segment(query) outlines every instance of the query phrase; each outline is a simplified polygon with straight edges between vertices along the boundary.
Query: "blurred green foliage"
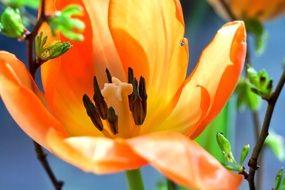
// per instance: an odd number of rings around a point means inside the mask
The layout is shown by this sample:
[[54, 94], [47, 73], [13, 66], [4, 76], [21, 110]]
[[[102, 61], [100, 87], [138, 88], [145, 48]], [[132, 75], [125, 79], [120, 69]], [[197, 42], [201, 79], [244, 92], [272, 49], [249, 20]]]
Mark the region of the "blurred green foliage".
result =
[[8, 37], [15, 38], [20, 38], [24, 36], [26, 29], [23, 23], [23, 21], [21, 17], [19, 9], [15, 9], [7, 6], [1, 15], [0, 22], [0, 32], [6, 36]]
[[39, 5], [40, 1], [41, 0], [0, 0], [0, 3], [4, 4], [6, 6], [10, 6], [14, 8], [18, 8], [27, 7], [34, 9], [37, 9]]
[[55, 13], [49, 20], [49, 24], [54, 34], [58, 31], [62, 33], [65, 37], [71, 40], [82, 41], [84, 40], [84, 37], [82, 33], [85, 28], [85, 26], [84, 22], [77, 18], [75, 17], [77, 16], [81, 16], [83, 13], [83, 9], [80, 5], [71, 4], [66, 7], [62, 10], [58, 12]]

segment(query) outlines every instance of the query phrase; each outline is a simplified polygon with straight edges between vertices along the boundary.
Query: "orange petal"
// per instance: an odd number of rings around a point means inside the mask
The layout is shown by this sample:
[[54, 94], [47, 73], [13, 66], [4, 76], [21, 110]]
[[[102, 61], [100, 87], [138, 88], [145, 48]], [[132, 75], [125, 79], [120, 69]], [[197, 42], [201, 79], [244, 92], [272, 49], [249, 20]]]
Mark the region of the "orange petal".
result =
[[[110, 0], [109, 17], [109, 24], [112, 36], [124, 66], [125, 70], [129, 67], [133, 68], [136, 76], [144, 75], [147, 81], [148, 105], [148, 115], [146, 119], [146, 124], [149, 118], [156, 118], [167, 105], [171, 103], [179, 87], [185, 79], [188, 60], [188, 45], [186, 40], [183, 46], [184, 32], [184, 24], [180, 2], [177, 0], [165, 0], [161, 1], [145, 0]], [[154, 123], [150, 121], [148, 123]]]
[[121, 80], [126, 82], [127, 77], [122, 64], [116, 48], [112, 38], [108, 24], [108, 13], [110, 0], [83, 0], [84, 4], [89, 15], [88, 15], [91, 21], [91, 25], [93, 34], [92, 45], [93, 43], [93, 60], [94, 68], [97, 77], [101, 86], [106, 80], [106, 76], [105, 69], [108, 68], [112, 75]]
[[55, 127], [59, 130], [62, 130], [62, 126], [49, 112], [46, 108], [44, 104], [43, 99], [39, 90], [26, 69], [24, 64], [19, 61], [14, 55], [6, 52], [0, 51], [0, 94], [2, 99], [8, 110], [14, 119], [21, 128], [33, 139], [42, 145], [48, 148], [46, 142], [46, 135], [48, 131], [51, 127]]
[[129, 146], [124, 139], [112, 139], [101, 137], [76, 137], [66, 138], [66, 136], [59, 134], [54, 130], [51, 130], [48, 136], [48, 144], [56, 155], [67, 162], [73, 165], [78, 167], [87, 172], [92, 172], [98, 174], [102, 174], [111, 173], [138, 168], [146, 164], [146, 161], [137, 155]]
[[[42, 79], [46, 97], [50, 108], [53, 113], [64, 125], [69, 133], [73, 135], [101, 135], [94, 127], [87, 115], [82, 102], [82, 98], [84, 94], [93, 95], [93, 77], [99, 72], [105, 72], [97, 69], [94, 63], [95, 59], [94, 54], [94, 48], [92, 43], [93, 39], [93, 31], [92, 27], [93, 23], [90, 19], [86, 8], [81, 0], [72, 1], [72, 2], [81, 5], [84, 9], [84, 16], [80, 17], [86, 26], [84, 33], [85, 40], [82, 42], [71, 41], [73, 46], [69, 51], [59, 58], [49, 61], [42, 66]], [[71, 3], [67, 1], [62, 1], [48, 0], [47, 3], [47, 11], [51, 13], [58, 9], [62, 9]], [[103, 33], [105, 33], [99, 27], [95, 29]], [[64, 42], [68, 40], [62, 37], [61, 37]], [[105, 63], [101, 62], [96, 65], [104, 64]], [[47, 34], [49, 32], [45, 29]]]
[[280, 15], [280, 14], [284, 13], [285, 9], [285, 4], [284, 0], [273, 0], [269, 1], [265, 0], [253, 0], [249, 1], [245, 0], [232, 0], [231, 4], [231, 8], [235, 14], [239, 16], [238, 18], [242, 18], [246, 19], [250, 18], [257, 19], [261, 21], [265, 21], [273, 18]]
[[[285, 8], [285, 4], [284, 0], [270, 0], [272, 1], [264, 0], [250, 0], [252, 1], [244, 0], [229, 0], [228, 4], [231, 10], [237, 19], [256, 19], [260, 21], [264, 21], [269, 20], [281, 15], [282, 14], [284, 14]], [[227, 19], [230, 20], [229, 15], [228, 17], [227, 12], [219, 0], [208, 0], [209, 3], [215, 8], [216, 12], [222, 16], [222, 17]]]
[[[83, 34], [85, 39], [83, 42], [72, 41], [73, 47], [66, 53], [58, 59], [55, 59], [45, 64], [42, 71], [44, 76], [43, 77], [43, 81], [44, 87], [48, 90], [53, 87], [56, 87], [55, 91], [58, 89], [57, 85], [53, 82], [58, 80], [61, 78], [65, 78], [69, 85], [72, 90], [76, 92], [76, 91], [84, 89], [86, 91], [88, 86], [91, 91], [92, 86], [92, 82], [90, 85], [89, 83], [94, 75], [93, 66], [92, 59], [93, 61], [92, 42], [92, 30], [90, 21], [86, 10], [84, 9], [84, 15], [79, 18], [85, 23], [86, 27]], [[46, 11], [50, 13], [54, 13], [55, 11], [60, 10], [71, 3], [67, 1], [63, 1], [47, 0], [46, 3]], [[84, 8], [84, 6], [81, 0], [73, 0], [72, 3], [80, 5]], [[61, 36], [61, 41], [71, 41]], [[53, 36], [49, 33], [49, 39]], [[56, 71], [56, 73], [50, 73]], [[52, 82], [51, 77], [54, 80]]]
[[170, 128], [175, 130], [184, 131], [184, 132], [188, 130], [189, 135], [193, 138], [195, 137], [205, 128], [206, 124], [216, 116], [222, 108], [232, 93], [236, 85], [244, 63], [246, 52], [246, 39], [245, 28], [243, 22], [237, 21], [236, 22], [232, 22], [225, 25], [220, 29], [215, 37], [203, 52], [196, 67], [186, 81], [179, 100], [176, 107], [171, 115], [164, 123], [161, 127], [165, 129]]
[[135, 138], [128, 141], [134, 151], [149, 162], [154, 167], [163, 173], [167, 177], [179, 184], [192, 189], [203, 189], [220, 190], [237, 189], [243, 178], [242, 176], [226, 170], [219, 162], [203, 149], [195, 142], [178, 133], [155, 133]]

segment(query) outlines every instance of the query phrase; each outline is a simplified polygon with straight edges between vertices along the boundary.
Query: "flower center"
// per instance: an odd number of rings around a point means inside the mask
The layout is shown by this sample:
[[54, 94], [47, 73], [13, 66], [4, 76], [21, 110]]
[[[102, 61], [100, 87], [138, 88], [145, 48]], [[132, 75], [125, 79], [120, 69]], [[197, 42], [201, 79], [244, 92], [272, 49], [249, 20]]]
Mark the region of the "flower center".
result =
[[145, 119], [147, 110], [147, 97], [145, 83], [145, 79], [142, 77], [140, 77], [139, 82], [134, 76], [133, 71], [130, 67], [128, 70], [128, 83], [120, 81], [117, 77], [113, 77], [107, 68], [106, 71], [108, 82], [109, 83], [105, 83], [103, 89], [100, 89], [96, 76], [93, 81], [94, 88], [93, 103], [91, 99], [85, 94], [83, 96], [83, 102], [87, 113], [95, 127], [99, 130], [106, 136], [111, 138], [114, 137], [125, 137], [125, 138], [134, 136], [138, 134], [140, 129], [138, 126], [142, 125]]

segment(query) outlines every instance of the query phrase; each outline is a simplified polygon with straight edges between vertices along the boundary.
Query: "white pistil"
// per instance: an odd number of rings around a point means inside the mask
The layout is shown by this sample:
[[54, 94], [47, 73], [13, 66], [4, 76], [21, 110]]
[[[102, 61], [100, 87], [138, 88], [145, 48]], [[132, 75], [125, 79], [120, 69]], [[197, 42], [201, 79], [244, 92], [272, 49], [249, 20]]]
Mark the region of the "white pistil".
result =
[[112, 77], [112, 83], [106, 83], [105, 82], [104, 87], [101, 91], [102, 94], [108, 106], [109, 107], [113, 107], [115, 111], [118, 116], [118, 133], [117, 135], [121, 137], [130, 137], [135, 134], [138, 130], [133, 121], [131, 113], [129, 109], [128, 96], [129, 95], [133, 92], [133, 88], [131, 84], [124, 82], [121, 81], [115, 77]]

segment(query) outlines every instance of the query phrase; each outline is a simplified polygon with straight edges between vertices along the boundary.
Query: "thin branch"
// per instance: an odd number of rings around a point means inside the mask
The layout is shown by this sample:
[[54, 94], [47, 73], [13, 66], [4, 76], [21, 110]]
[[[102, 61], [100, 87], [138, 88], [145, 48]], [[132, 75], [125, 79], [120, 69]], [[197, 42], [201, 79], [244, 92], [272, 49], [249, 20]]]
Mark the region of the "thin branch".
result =
[[[26, 36], [25, 40], [27, 41], [28, 45], [28, 50], [29, 70], [31, 75], [35, 80], [35, 75], [37, 70], [42, 63], [36, 62], [34, 59], [34, 41], [40, 29], [40, 28], [44, 22], [47, 22], [49, 17], [45, 14], [45, 0], [42, 0], [41, 5], [39, 18], [32, 32]], [[42, 147], [37, 142], [33, 141], [34, 146], [37, 157], [48, 176], [52, 183], [55, 189], [56, 190], [61, 190], [64, 183], [63, 181], [58, 181], [48, 162], [47, 157]]]
[[[254, 132], [255, 142], [257, 142], [260, 133], [261, 123], [260, 125], [260, 120], [258, 111], [252, 111], [251, 113], [253, 121], [254, 127]], [[256, 189], [261, 190], [262, 188], [263, 174], [264, 168], [262, 167], [260, 167], [257, 172], [256, 177]], [[259, 163], [263, 163], [264, 159], [263, 150], [261, 150], [258, 160]]]
[[251, 113], [253, 121], [254, 127], [255, 140], [257, 140], [260, 132], [260, 125], [261, 127], [259, 115], [258, 111], [252, 111], [252, 113]]
[[33, 141], [35, 149], [36, 154], [37, 152], [37, 157], [44, 169], [48, 175], [55, 189], [56, 190], [61, 190], [64, 184], [64, 182], [62, 181], [58, 181], [53, 172], [46, 158], [47, 158], [47, 154], [45, 153], [44, 152], [43, 148], [39, 144], [34, 141]]
[[[261, 125], [260, 123], [259, 112], [257, 111], [251, 111], [251, 116], [253, 121], [253, 125], [254, 131], [255, 142], [257, 142], [260, 132]], [[261, 187], [263, 176], [263, 168], [260, 168], [258, 172], [257, 171], [256, 183], [257, 189], [261, 189]], [[251, 54], [250, 47], [247, 48], [246, 60], [246, 64], [248, 65], [252, 65], [251, 60]], [[260, 154], [259, 160], [259, 163], [262, 163], [263, 159], [263, 150]], [[247, 78], [248, 77], [248, 73], [246, 68], [245, 70], [245, 74]], [[247, 41], [249, 41], [249, 39], [247, 36]]]
[[[253, 125], [254, 131], [255, 142], [257, 142], [260, 132], [261, 127], [259, 113], [258, 111], [251, 111], [251, 116], [253, 121]], [[263, 168], [260, 168], [258, 172], [257, 171], [256, 182], [256, 188], [260, 190], [262, 187], [263, 172]], [[247, 51], [246, 62], [248, 65], [251, 65], [251, 55], [249, 47], [248, 47]], [[260, 154], [258, 161], [260, 163], [264, 162], [263, 161], [263, 150]], [[246, 75], [248, 78], [248, 73], [246, 68], [245, 73], [246, 71]], [[247, 41], [249, 41], [248, 39], [247, 37]]]
[[34, 61], [34, 41], [40, 29], [40, 28], [44, 22], [47, 22], [49, 17], [45, 14], [45, 0], [42, 0], [40, 11], [41, 11], [39, 17], [39, 18], [32, 32], [26, 36], [25, 40], [28, 42], [28, 53], [29, 67], [29, 71], [34, 78], [36, 71], [41, 64], [42, 63], [36, 63], [38, 62]]
[[258, 159], [264, 145], [264, 143], [269, 133], [269, 129], [272, 116], [275, 106], [283, 87], [285, 82], [285, 71], [283, 71], [283, 73], [277, 85], [275, 90], [267, 101], [269, 103], [268, 104], [263, 124], [259, 137], [255, 146], [253, 150], [252, 154], [248, 163], [249, 168], [250, 167], [248, 179], [249, 186], [251, 190], [255, 190], [255, 182], [254, 184], [255, 173], [258, 169], [259, 168], [258, 163]]

